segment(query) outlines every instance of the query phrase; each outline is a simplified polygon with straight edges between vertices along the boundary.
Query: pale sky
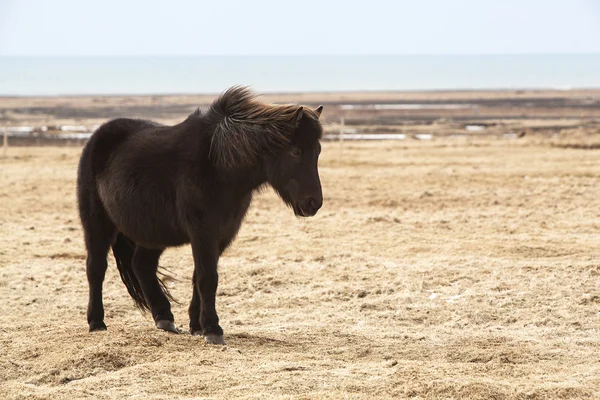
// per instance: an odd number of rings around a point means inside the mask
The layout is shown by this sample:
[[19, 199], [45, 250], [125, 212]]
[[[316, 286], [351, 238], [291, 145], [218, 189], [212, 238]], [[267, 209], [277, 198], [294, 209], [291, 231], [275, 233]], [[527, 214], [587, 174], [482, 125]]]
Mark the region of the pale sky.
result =
[[280, 55], [331, 54], [504, 54], [553, 53], [600, 53], [600, 0], [437, 0], [383, 1], [303, 0], [297, 1], [275, 0], [221, 0], [203, 1], [181, 0], [146, 1], [136, 0], [0, 0], [0, 55]]

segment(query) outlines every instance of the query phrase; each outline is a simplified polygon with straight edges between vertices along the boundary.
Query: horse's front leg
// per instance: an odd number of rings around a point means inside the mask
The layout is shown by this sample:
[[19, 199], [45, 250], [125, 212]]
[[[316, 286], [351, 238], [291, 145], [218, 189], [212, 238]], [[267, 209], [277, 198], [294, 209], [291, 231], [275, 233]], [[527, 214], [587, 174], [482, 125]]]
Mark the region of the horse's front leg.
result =
[[203, 335], [206, 342], [212, 344], [225, 344], [223, 337], [223, 331], [219, 324], [219, 320], [215, 306], [216, 294], [218, 283], [218, 278], [217, 265], [219, 256], [217, 245], [209, 244], [199, 240], [196, 242], [192, 242], [192, 249], [194, 261], [194, 292], [190, 306], [189, 312], [190, 316], [190, 325], [191, 333], [195, 335]]

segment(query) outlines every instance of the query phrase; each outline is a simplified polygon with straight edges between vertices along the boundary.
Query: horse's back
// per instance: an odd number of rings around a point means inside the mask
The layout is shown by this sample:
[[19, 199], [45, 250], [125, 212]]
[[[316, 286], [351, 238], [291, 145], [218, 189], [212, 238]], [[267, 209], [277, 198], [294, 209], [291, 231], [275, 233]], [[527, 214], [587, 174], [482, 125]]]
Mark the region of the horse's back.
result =
[[107, 166], [109, 160], [119, 148], [122, 144], [133, 136], [142, 131], [162, 126], [154, 122], [146, 120], [125, 118], [119, 118], [107, 122], [99, 127], [90, 138], [84, 148], [80, 162], [80, 174], [84, 169], [88, 169], [94, 177], [104, 171]]

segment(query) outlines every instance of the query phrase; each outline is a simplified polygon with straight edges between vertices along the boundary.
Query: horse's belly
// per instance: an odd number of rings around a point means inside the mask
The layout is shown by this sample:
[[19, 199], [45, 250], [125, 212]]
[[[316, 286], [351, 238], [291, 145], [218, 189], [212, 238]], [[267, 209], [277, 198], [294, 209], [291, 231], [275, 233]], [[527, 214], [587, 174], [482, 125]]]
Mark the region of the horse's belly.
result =
[[116, 228], [121, 232], [136, 243], [143, 247], [150, 248], [161, 248], [179, 246], [190, 242], [187, 234], [177, 229], [174, 229], [164, 223], [155, 223], [160, 221], [160, 219], [149, 218], [153, 222], [142, 224], [126, 224]]
[[119, 188], [106, 181], [100, 181], [98, 187], [99, 194], [106, 211], [118, 230], [130, 239], [143, 247], [154, 248], [161, 248], [181, 245], [190, 242], [187, 233], [179, 226], [174, 202], [163, 192], [150, 190], [136, 191], [137, 190]]

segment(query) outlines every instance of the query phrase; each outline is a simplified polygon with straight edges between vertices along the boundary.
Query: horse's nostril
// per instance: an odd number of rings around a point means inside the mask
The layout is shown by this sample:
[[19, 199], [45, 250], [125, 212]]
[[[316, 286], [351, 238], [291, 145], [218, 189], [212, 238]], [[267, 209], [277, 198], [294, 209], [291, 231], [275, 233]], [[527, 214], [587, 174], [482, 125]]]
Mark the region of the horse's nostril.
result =
[[316, 198], [310, 197], [307, 202], [308, 206], [314, 210], [319, 209], [320, 207], [320, 205]]

